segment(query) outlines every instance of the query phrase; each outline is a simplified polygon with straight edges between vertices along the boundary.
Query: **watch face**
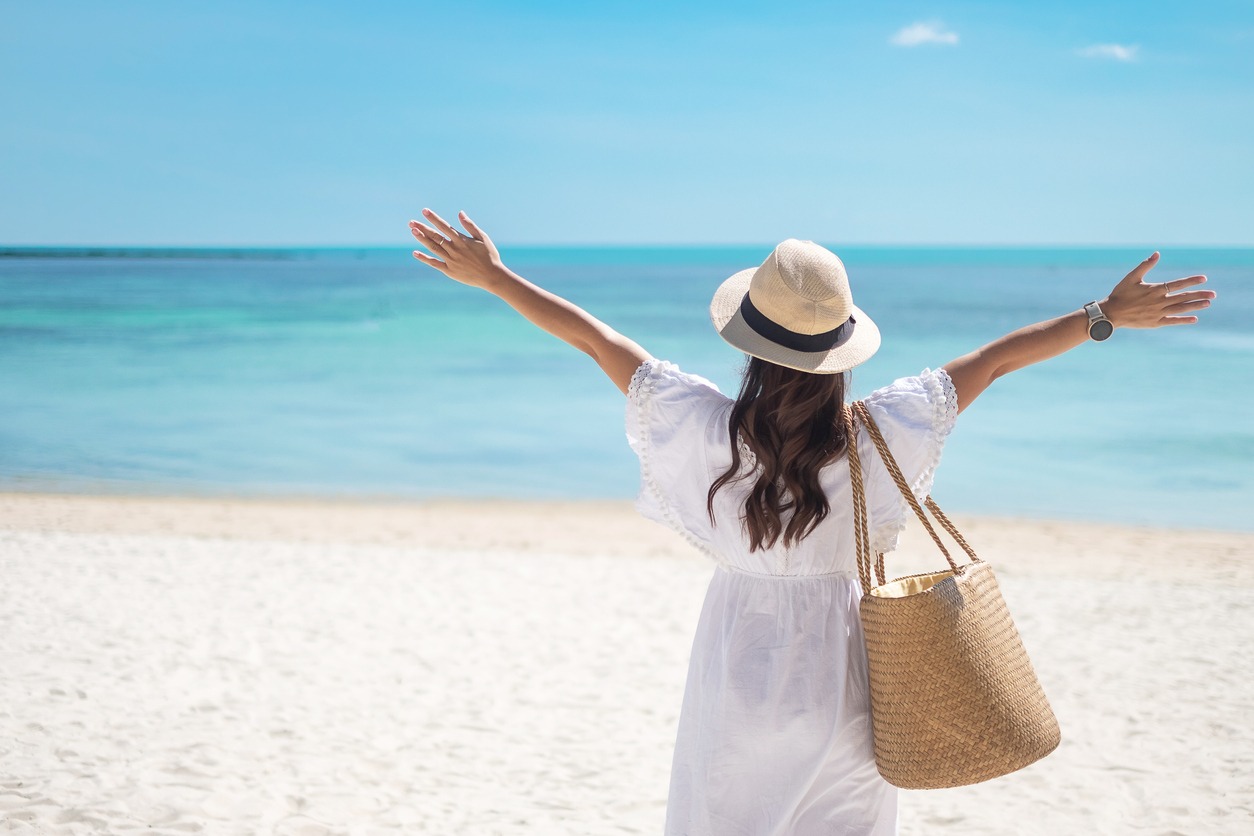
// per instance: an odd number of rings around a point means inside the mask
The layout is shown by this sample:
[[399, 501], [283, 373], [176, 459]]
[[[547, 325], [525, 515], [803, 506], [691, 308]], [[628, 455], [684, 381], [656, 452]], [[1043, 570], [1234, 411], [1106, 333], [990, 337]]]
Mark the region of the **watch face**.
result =
[[1089, 333], [1091, 338], [1096, 341], [1103, 341], [1110, 337], [1114, 329], [1112, 323], [1107, 320], [1098, 320], [1090, 324]]

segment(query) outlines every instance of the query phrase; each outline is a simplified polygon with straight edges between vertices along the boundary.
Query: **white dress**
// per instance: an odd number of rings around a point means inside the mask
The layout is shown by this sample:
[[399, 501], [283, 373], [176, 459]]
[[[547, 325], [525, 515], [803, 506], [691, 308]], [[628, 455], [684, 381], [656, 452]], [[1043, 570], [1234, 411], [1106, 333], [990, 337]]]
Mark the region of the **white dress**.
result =
[[[897, 832], [897, 791], [879, 775], [874, 762], [865, 653], [858, 614], [860, 591], [857, 577], [848, 464], [843, 456], [819, 475], [832, 507], [828, 517], [798, 546], [750, 552], [738, 520], [748, 487], [736, 482], [716, 494], [714, 526], [705, 509], [709, 484], [731, 464], [728, 419], [732, 402], [710, 382], [661, 360], [648, 360], [632, 376], [625, 420], [629, 443], [640, 458], [642, 486], [636, 507], [647, 517], [672, 527], [716, 562], [693, 642], [672, 767], [665, 833], [669, 836], [880, 836]], [[949, 375], [940, 369], [896, 381], [865, 398], [901, 469], [920, 498], [929, 493], [935, 468], [958, 409]], [[857, 438], [865, 472], [869, 523], [874, 549], [891, 552], [909, 511], [863, 430]]]

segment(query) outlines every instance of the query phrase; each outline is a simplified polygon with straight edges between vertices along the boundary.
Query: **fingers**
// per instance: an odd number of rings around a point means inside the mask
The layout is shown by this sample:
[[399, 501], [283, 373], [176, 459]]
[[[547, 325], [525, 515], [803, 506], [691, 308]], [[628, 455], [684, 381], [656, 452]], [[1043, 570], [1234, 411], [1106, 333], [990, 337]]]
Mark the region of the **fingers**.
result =
[[1207, 279], [1205, 275], [1197, 275], [1165, 282], [1163, 285], [1169, 294], [1193, 286], [1204, 283]]
[[1160, 254], [1156, 251], [1130, 271], [1123, 281], [1131, 283], [1137, 283], [1141, 282], [1151, 269], [1157, 264]]
[[418, 221], [410, 221], [411, 233], [428, 249], [437, 255], [447, 255], [447, 249], [450, 242], [435, 230]]
[[1194, 311], [1204, 310], [1210, 306], [1210, 301], [1204, 299], [1194, 301], [1175, 304], [1169, 306], [1164, 309], [1164, 315], [1173, 315], [1186, 313]]
[[447, 265], [438, 259], [416, 250], [412, 254], [415, 258], [442, 272], [446, 272]]
[[1215, 291], [1205, 290], [1181, 291], [1189, 287], [1194, 287], [1206, 281], [1206, 275], [1195, 275], [1166, 282], [1159, 286], [1169, 294], [1164, 299], [1165, 306], [1162, 310], [1162, 315], [1157, 324], [1163, 326], [1194, 324], [1198, 322], [1198, 316], [1186, 314], [1208, 308], [1216, 295]]
[[[1211, 302], [1216, 296], [1215, 291], [1205, 290], [1186, 291], [1185, 288], [1197, 286], [1207, 281], [1205, 275], [1196, 275], [1166, 282], [1156, 287], [1169, 294], [1164, 297], [1162, 312], [1165, 318], [1172, 317], [1179, 319], [1179, 315], [1202, 310], [1210, 306]], [[1163, 324], [1189, 324], [1177, 321]], [[1186, 318], [1196, 322], [1196, 317]]]
[[419, 221], [411, 220], [409, 224], [412, 233], [421, 240], [431, 240], [436, 243], [447, 242], [446, 238], [433, 228]]
[[487, 236], [469, 217], [464, 211], [459, 212], [459, 219], [465, 229], [471, 233], [472, 237], [484, 241], [488, 240]]
[[1190, 324], [1197, 321], [1197, 317], [1182, 315], [1208, 308], [1216, 295], [1214, 291], [1206, 290], [1183, 291], [1184, 288], [1191, 287], [1204, 283], [1207, 279], [1203, 274], [1169, 281], [1155, 286], [1146, 285], [1166, 294], [1162, 299], [1162, 303], [1160, 325], [1177, 324]]
[[1160, 254], [1156, 251], [1139, 264], [1118, 283], [1107, 299], [1113, 310], [1117, 311], [1118, 323], [1122, 327], [1143, 328], [1194, 324], [1198, 322], [1196, 314], [1210, 307], [1217, 294], [1210, 290], [1194, 289], [1208, 281], [1205, 275], [1193, 275], [1162, 282], [1147, 282], [1144, 277], [1158, 264]]
[[1202, 300], [1212, 300], [1216, 298], [1216, 293], [1213, 291], [1204, 290], [1202, 291], [1190, 291], [1177, 293], [1163, 297], [1164, 302], [1168, 304], [1175, 304], [1191, 302]]
[[423, 215], [446, 236], [451, 239], [455, 239], [461, 234], [456, 230], [441, 217], [433, 211], [429, 209], [423, 209]]

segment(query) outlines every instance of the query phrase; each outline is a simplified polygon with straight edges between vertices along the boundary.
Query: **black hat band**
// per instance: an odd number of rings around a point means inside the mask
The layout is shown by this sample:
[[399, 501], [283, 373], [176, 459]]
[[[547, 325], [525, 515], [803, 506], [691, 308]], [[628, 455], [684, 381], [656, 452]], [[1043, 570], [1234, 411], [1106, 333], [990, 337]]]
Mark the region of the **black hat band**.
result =
[[740, 312], [747, 325], [755, 332], [766, 339], [779, 345], [799, 352], [812, 353], [832, 350], [853, 335], [855, 320], [852, 315], [843, 323], [836, 328], [826, 332], [811, 335], [795, 332], [785, 328], [767, 317], [754, 306], [747, 292], [743, 298], [740, 308]]

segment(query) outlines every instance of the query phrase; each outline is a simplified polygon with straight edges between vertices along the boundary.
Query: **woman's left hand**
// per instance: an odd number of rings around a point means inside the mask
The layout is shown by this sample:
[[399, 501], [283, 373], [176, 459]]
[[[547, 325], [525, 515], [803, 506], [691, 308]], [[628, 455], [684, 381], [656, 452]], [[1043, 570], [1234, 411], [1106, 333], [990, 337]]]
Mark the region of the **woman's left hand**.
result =
[[1126, 275], [1100, 304], [1101, 311], [1118, 328], [1148, 328], [1197, 323], [1196, 313], [1208, 307], [1216, 297], [1216, 293], [1208, 290], [1186, 290], [1206, 282], [1206, 275], [1194, 275], [1160, 283], [1146, 282], [1146, 276], [1160, 260], [1157, 250]]
[[411, 233], [432, 255], [415, 250], [413, 256], [457, 281], [468, 285], [488, 289], [507, 273], [494, 243], [464, 212], [459, 212], [458, 218], [468, 234], [459, 231], [430, 209], [423, 209], [423, 215], [432, 225], [413, 220], [409, 224]]

